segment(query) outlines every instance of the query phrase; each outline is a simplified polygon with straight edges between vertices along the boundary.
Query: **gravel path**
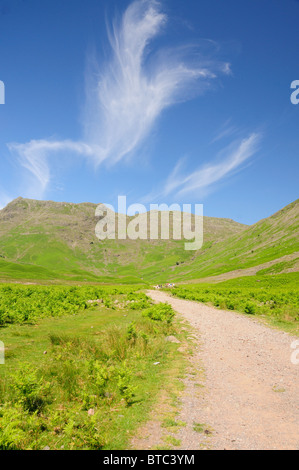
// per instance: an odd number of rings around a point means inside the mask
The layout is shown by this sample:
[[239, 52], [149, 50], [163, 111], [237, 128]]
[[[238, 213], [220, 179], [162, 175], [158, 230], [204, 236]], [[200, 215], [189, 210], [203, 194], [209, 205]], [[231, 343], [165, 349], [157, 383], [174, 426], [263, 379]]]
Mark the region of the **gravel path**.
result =
[[[189, 358], [191, 362], [198, 369], [204, 369], [205, 377], [203, 382], [204, 388], [200, 388], [191, 374], [185, 380], [185, 391], [182, 398], [182, 405], [179, 419], [186, 422], [188, 426], [182, 427], [176, 437], [182, 441], [179, 448], [193, 450], [202, 448], [223, 449], [262, 449], [266, 450], [287, 449], [299, 449], [299, 410], [298, 379], [299, 365], [294, 365], [291, 361], [291, 343], [299, 339], [270, 328], [253, 319], [240, 314], [216, 309], [202, 304], [175, 298], [161, 291], [151, 291], [147, 294], [156, 302], [168, 302], [191, 325], [195, 341], [195, 354]], [[194, 423], [205, 423], [206, 432], [198, 433], [193, 430]]]

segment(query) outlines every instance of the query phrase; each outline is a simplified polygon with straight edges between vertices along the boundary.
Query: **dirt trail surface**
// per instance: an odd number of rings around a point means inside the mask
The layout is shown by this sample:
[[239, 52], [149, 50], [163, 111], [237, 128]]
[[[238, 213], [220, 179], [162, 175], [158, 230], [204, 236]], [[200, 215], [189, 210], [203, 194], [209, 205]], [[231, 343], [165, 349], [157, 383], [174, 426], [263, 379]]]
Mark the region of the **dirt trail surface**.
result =
[[[178, 299], [160, 291], [151, 291], [147, 294], [156, 302], [168, 302], [192, 327], [195, 344], [195, 354], [189, 358], [196, 368], [204, 368], [205, 375], [203, 382], [204, 387], [198, 392], [190, 376], [185, 379], [185, 390], [182, 397], [180, 419], [188, 424], [179, 431], [176, 437], [182, 441], [179, 448], [196, 450], [200, 448], [225, 449], [274, 449], [299, 449], [299, 407], [298, 378], [299, 366], [291, 363], [291, 342], [299, 340], [286, 333], [269, 328], [258, 321], [240, 314], [216, 309], [199, 303]], [[207, 431], [201, 434], [194, 431], [194, 423], [205, 423], [212, 434]]]

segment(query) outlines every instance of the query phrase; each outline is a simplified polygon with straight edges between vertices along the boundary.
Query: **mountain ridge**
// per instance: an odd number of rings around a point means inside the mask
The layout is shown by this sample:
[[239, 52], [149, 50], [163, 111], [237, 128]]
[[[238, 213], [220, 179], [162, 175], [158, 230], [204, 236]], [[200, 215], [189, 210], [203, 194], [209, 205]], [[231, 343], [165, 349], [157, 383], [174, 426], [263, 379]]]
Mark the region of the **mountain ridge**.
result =
[[[97, 241], [94, 230], [98, 220], [95, 216], [95, 210], [98, 205], [90, 202], [74, 203], [35, 200], [20, 197], [12, 201], [0, 211], [0, 279], [41, 279], [103, 282], [117, 280], [128, 282], [166, 280], [184, 281], [220, 275], [228, 272], [260, 265], [275, 269], [296, 269], [298, 260], [296, 256], [284, 260], [287, 255], [291, 255], [299, 251], [298, 240], [299, 227], [298, 222], [299, 200], [294, 201], [271, 216], [251, 225], [240, 224], [228, 218], [204, 217], [204, 243], [202, 249], [196, 252], [188, 252], [184, 250], [184, 240], [113, 240]], [[280, 258], [289, 265], [274, 268], [279, 262]], [[129, 216], [126, 221], [133, 220]]]

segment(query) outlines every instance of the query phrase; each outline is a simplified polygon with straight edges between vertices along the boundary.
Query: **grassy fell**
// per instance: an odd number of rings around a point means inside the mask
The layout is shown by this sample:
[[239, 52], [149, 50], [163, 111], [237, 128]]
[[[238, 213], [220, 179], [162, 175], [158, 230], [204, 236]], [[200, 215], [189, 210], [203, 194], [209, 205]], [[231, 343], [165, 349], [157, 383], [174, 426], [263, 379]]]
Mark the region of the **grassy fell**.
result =
[[[49, 280], [116, 283], [180, 281], [198, 279], [219, 275], [237, 270], [261, 266], [260, 270], [270, 269], [269, 274], [299, 269], [295, 254], [299, 249], [298, 235], [299, 229], [298, 215], [299, 209], [299, 201], [295, 201], [272, 216], [248, 227], [228, 219], [204, 217], [204, 243], [202, 249], [196, 252], [184, 251], [184, 240], [117, 240], [98, 241], [94, 232], [97, 221], [95, 214], [96, 205], [89, 203], [77, 204], [40, 201], [19, 198], [0, 211], [0, 277], [4, 280], [14, 279], [27, 280]], [[127, 224], [133, 218], [127, 217]], [[289, 256], [295, 256], [289, 260], [285, 258]], [[268, 266], [272, 261], [275, 267]]]

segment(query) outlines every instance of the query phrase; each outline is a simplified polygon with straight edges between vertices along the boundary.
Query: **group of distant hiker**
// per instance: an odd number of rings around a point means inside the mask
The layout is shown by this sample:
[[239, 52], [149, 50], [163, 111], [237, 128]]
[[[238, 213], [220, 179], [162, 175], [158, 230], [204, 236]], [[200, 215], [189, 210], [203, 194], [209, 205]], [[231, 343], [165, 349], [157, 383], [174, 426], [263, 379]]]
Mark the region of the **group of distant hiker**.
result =
[[162, 289], [163, 287], [166, 288], [171, 288], [175, 287], [175, 284], [171, 283], [166, 283], [164, 287], [162, 284], [161, 284], [153, 286], [156, 289]]

